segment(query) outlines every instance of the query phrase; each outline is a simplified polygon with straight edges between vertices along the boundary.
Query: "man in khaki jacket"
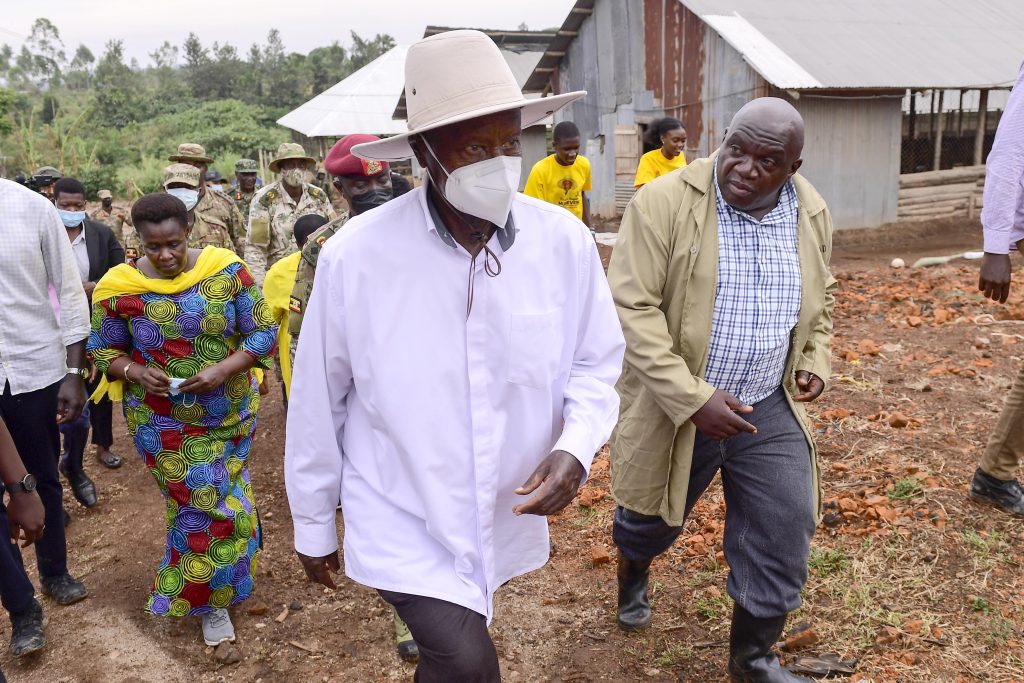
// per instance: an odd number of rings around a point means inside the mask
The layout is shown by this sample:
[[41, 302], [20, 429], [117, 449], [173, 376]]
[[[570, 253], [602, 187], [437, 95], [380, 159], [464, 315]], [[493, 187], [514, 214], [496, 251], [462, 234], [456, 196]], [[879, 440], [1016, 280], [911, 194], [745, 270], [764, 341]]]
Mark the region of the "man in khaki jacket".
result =
[[830, 373], [831, 316], [837, 284], [829, 270], [833, 226], [823, 199], [799, 174], [804, 125], [797, 111], [782, 99], [760, 98], [739, 110], [718, 153], [643, 186], [626, 209], [608, 276], [627, 342], [624, 370], [618, 385], [621, 400], [620, 420], [612, 441], [612, 489], [617, 505], [612, 535], [619, 550], [619, 624], [628, 631], [646, 627], [652, 618], [646, 591], [650, 561], [673, 544], [689, 511], [717, 473], [721, 471], [727, 507], [724, 551], [731, 570], [727, 588], [734, 601], [729, 668], [732, 680], [778, 683], [806, 680], [784, 671], [770, 650], [783, 630], [787, 613], [797, 608], [806, 578], [810, 542], [820, 510], [818, 469], [802, 403], [818, 398]]

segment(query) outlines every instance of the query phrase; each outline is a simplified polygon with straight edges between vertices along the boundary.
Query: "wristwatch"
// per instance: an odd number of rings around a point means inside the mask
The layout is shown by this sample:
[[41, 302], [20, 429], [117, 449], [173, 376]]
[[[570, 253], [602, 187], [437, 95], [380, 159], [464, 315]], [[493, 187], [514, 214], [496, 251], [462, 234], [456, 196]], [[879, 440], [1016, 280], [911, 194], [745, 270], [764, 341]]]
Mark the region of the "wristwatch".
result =
[[90, 373], [89, 370], [81, 368], [73, 368], [69, 367], [67, 374], [77, 375], [84, 379], [88, 377]]
[[24, 478], [17, 482], [10, 484], [5, 484], [5, 487], [11, 494], [24, 491], [25, 492], [31, 492], [35, 490], [37, 485], [37, 480], [31, 473], [27, 473]]

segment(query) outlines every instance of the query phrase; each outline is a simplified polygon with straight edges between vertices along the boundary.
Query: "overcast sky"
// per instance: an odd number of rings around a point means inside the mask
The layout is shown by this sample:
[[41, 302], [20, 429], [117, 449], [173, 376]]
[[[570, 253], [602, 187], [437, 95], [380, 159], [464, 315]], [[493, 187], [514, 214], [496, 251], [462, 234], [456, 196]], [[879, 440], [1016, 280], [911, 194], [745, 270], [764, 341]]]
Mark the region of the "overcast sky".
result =
[[390, 33], [399, 44], [408, 44], [420, 38], [426, 25], [505, 29], [514, 29], [525, 22], [532, 31], [561, 25], [574, 0], [512, 0], [500, 3], [493, 0], [301, 0], [294, 2], [259, 0], [175, 0], [100, 0], [92, 3], [79, 0], [50, 0], [43, 4], [2, 0], [3, 10], [0, 14], [0, 43], [8, 43], [18, 51], [35, 19], [43, 15], [58, 27], [69, 60], [80, 43], [86, 44], [98, 58], [109, 39], [123, 39], [127, 58], [137, 58], [143, 66], [149, 62], [148, 54], [166, 40], [180, 47], [189, 32], [195, 32], [206, 46], [215, 41], [233, 43], [243, 55], [254, 42], [263, 44], [269, 30], [277, 27], [288, 50], [303, 53], [336, 40], [348, 47], [350, 29], [367, 38], [379, 33]]

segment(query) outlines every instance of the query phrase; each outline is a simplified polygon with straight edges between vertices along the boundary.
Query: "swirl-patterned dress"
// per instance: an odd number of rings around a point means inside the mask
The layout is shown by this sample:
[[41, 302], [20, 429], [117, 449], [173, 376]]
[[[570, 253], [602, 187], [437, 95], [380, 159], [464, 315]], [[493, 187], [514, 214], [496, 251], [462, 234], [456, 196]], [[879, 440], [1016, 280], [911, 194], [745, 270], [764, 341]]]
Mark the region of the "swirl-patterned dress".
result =
[[[163, 493], [167, 507], [166, 549], [145, 609], [155, 615], [191, 616], [239, 603], [250, 596], [262, 536], [247, 465], [260, 397], [253, 371], [231, 377], [224, 385], [207, 394], [162, 397], [148, 394], [140, 384], [128, 383], [123, 404], [127, 424], [136, 448]], [[276, 343], [277, 325], [245, 264], [237, 261], [177, 294], [148, 293], [113, 297], [94, 303], [88, 350], [100, 372], [106, 373], [112, 361], [126, 353], [137, 364], [160, 368], [173, 378], [189, 378], [240, 349], [256, 358], [256, 366], [270, 367]]]

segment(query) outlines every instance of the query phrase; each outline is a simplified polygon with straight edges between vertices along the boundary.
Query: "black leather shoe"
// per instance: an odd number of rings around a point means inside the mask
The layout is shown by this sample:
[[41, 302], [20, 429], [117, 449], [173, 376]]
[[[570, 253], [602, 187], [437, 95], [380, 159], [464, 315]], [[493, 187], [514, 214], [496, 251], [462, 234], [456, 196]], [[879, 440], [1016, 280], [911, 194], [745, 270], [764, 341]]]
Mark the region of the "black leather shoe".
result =
[[65, 574], [52, 577], [41, 577], [42, 592], [51, 597], [59, 604], [63, 606], [70, 605], [85, 599], [88, 595], [88, 591], [83, 583], [74, 578], [69, 574]]
[[977, 469], [970, 486], [969, 497], [975, 501], [993, 506], [1018, 517], [1024, 517], [1024, 491], [1019, 483], [1014, 479], [1004, 481], [992, 477], [980, 469]]
[[777, 657], [771, 650], [781, 635], [786, 619], [786, 615], [768, 618], [756, 618], [736, 603], [734, 607], [730, 637], [730, 656], [728, 668], [731, 683], [810, 683], [810, 679], [793, 674], [782, 667]]
[[80, 504], [88, 508], [94, 507], [98, 503], [97, 491], [95, 485], [90, 478], [86, 475], [84, 471], [73, 471], [68, 467], [67, 458], [66, 456], [60, 460], [59, 467], [60, 471], [68, 481], [71, 486], [74, 497]]
[[13, 656], [18, 657], [24, 656], [41, 650], [45, 644], [45, 639], [43, 627], [43, 611], [39, 602], [33, 599], [30, 609], [18, 614], [11, 614], [12, 632], [10, 644], [10, 651]]
[[647, 591], [651, 559], [640, 561], [629, 560], [619, 550], [617, 560], [618, 598], [618, 624], [625, 631], [636, 631], [647, 627], [651, 620], [651, 611]]

